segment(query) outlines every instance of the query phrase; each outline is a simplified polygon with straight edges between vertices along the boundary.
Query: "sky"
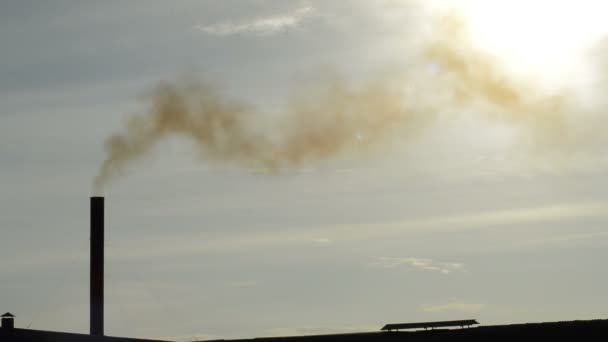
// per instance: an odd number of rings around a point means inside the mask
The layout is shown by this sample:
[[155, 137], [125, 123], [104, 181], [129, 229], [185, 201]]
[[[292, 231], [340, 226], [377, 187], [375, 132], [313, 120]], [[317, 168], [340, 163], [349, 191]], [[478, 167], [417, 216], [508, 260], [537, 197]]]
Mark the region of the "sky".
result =
[[[607, 318], [608, 279], [603, 260], [608, 260], [608, 202], [603, 104], [606, 31], [590, 1], [552, 11], [564, 17], [545, 17], [550, 1], [516, 8], [497, 30], [489, 26], [490, 11], [472, 0], [453, 11], [454, 2], [378, 1], [235, 0], [231, 1], [3, 1], [0, 6], [0, 310], [16, 314], [16, 327], [88, 333], [88, 274], [89, 196], [103, 194], [106, 199], [106, 335], [193, 340], [379, 330], [386, 323], [475, 318], [483, 324]], [[217, 89], [219, 102], [254, 107], [227, 117], [242, 123], [245, 139], [229, 129], [217, 133], [212, 144], [196, 130], [210, 123], [203, 120], [147, 137], [146, 129], [157, 124], [159, 81], [194, 103], [184, 116], [196, 116], [209, 103], [199, 99], [207, 88], [184, 94], [187, 85], [205, 83]], [[465, 18], [473, 38], [465, 39], [458, 27], [441, 28], [454, 17]], [[243, 154], [232, 151], [234, 140], [237, 147], [267, 146], [271, 153]], [[108, 145], [117, 136], [129, 147], [145, 144], [120, 155]], [[93, 184], [109, 159], [111, 173], [99, 188]], [[578, 28], [567, 31], [532, 31], [552, 24]], [[506, 29], [521, 15], [529, 29]]]

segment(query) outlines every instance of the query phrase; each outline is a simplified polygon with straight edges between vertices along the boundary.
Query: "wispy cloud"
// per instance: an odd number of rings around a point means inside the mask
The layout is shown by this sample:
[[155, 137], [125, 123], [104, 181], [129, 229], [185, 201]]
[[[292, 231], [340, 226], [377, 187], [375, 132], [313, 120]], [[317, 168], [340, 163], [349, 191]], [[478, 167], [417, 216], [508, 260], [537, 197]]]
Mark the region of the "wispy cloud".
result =
[[483, 309], [485, 306], [484, 304], [474, 303], [468, 303], [461, 301], [453, 301], [448, 303], [440, 304], [436, 304], [432, 305], [424, 304], [420, 306], [420, 310], [431, 313], [454, 312], [476, 313]]
[[326, 246], [331, 244], [333, 242], [330, 239], [326, 238], [316, 238], [312, 240], [314, 241], [313, 242], [319, 245]]
[[599, 232], [573, 234], [552, 236], [538, 239], [528, 240], [517, 243], [518, 246], [533, 247], [556, 245], [570, 245], [580, 243], [608, 243], [608, 232], [604, 231]]
[[236, 22], [230, 20], [208, 25], [196, 25], [193, 29], [206, 34], [220, 36], [226, 36], [238, 34], [244, 34], [248, 33], [260, 35], [270, 35], [282, 32], [296, 27], [313, 14], [315, 9], [310, 6], [302, 6], [286, 13], [279, 14], [263, 17], [259, 17], [243, 21]]
[[[351, 224], [324, 225], [319, 227], [309, 226], [302, 226], [297, 230], [251, 232], [241, 234], [239, 240], [228, 234], [215, 236], [202, 232], [160, 235], [137, 240], [137, 244], [122, 243], [125, 247], [117, 246], [113, 255], [107, 258], [118, 260], [146, 260], [171, 256], [187, 257], [212, 252], [223, 252], [237, 249], [266, 248], [273, 246], [312, 244], [323, 246], [323, 239], [327, 239], [330, 246], [333, 241], [358, 240], [403, 236], [420, 232], [464, 231], [517, 224], [560, 221], [559, 220], [597, 217], [602, 218], [608, 216], [608, 202], [590, 202], [554, 205], [552, 206], [463, 213], [458, 215], [383, 222]], [[386, 267], [397, 262], [397, 266], [407, 267], [415, 260], [423, 264], [437, 265], [438, 261], [422, 258], [403, 258], [377, 257], [374, 261], [375, 267]], [[46, 264], [45, 257], [31, 257], [33, 266]], [[12, 262], [0, 268], [14, 268]], [[447, 265], [460, 263], [439, 262]], [[454, 267], [444, 267], [450, 272]], [[166, 242], [173, 241], [172, 245]]]
[[407, 267], [427, 271], [438, 272], [444, 274], [449, 274], [458, 271], [465, 271], [464, 264], [456, 262], [449, 262], [437, 261], [427, 258], [416, 258], [410, 257], [402, 258], [377, 256], [379, 257], [374, 257], [374, 260], [368, 264], [373, 267], [386, 268]]

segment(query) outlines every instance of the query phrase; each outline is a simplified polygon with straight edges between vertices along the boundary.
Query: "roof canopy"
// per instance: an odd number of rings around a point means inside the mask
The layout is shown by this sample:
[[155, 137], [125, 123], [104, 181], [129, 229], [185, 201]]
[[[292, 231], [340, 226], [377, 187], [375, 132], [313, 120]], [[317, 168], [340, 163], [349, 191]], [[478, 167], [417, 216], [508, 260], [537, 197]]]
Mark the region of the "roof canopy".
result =
[[440, 321], [432, 322], [410, 323], [387, 324], [380, 330], [387, 331], [405, 329], [416, 329], [421, 328], [428, 329], [426, 328], [449, 327], [455, 327], [459, 326], [461, 327], [479, 324], [476, 320], [458, 320], [454, 321]]
[[14, 318], [15, 316], [9, 312], [6, 313], [1, 316], [0, 317], [5, 318]]

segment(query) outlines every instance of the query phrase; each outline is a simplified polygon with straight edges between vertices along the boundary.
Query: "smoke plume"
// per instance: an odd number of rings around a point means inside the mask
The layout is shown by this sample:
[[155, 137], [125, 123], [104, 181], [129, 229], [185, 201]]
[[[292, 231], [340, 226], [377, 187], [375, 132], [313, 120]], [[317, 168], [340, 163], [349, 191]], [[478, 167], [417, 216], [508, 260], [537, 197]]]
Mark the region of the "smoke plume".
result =
[[568, 135], [566, 114], [577, 110], [570, 101], [571, 97], [567, 90], [562, 90], [558, 93], [547, 94], [539, 90], [539, 85], [519, 79], [507, 71], [497, 58], [474, 47], [468, 39], [469, 35], [465, 24], [458, 16], [449, 15], [441, 18], [437, 24], [437, 33], [423, 51], [424, 57], [438, 64], [442, 69], [438, 83], [452, 95], [446, 105], [453, 107], [475, 108], [483, 113], [500, 119], [512, 121], [532, 130], [533, 138], [542, 143], [552, 144], [562, 140]]
[[336, 77], [326, 81], [315, 91], [300, 91], [289, 101], [281, 123], [273, 125], [282, 129], [277, 133], [256, 129], [256, 118], [261, 116], [253, 108], [223, 96], [217, 89], [205, 83], [190, 81], [162, 82], [153, 90], [151, 107], [142, 114], [132, 117], [123, 132], [112, 135], [106, 142], [107, 158], [102, 165], [95, 182], [96, 191], [100, 191], [105, 182], [121, 171], [125, 164], [143, 155], [162, 139], [172, 135], [184, 136], [192, 139], [207, 159], [273, 171], [311, 161], [327, 159], [357, 147], [364, 149], [385, 140], [390, 131], [421, 123], [421, 109], [409, 108], [401, 91], [390, 82], [382, 80], [370, 82], [360, 87], [355, 87], [343, 79]]
[[[571, 96], [566, 91], [556, 94], [547, 94], [535, 88], [535, 84], [515, 78], [492, 56], [477, 49], [467, 40], [466, 27], [458, 16], [448, 15], [438, 20], [429, 39], [420, 52], [417, 70], [387, 79], [383, 77], [358, 85], [343, 78], [335, 77], [324, 81], [317, 89], [300, 91], [288, 100], [281, 120], [273, 131], [259, 128], [260, 113], [252, 107], [223, 95], [219, 89], [203, 82], [187, 81], [161, 82], [154, 89], [148, 109], [129, 120], [124, 130], [109, 137], [106, 142], [107, 155], [94, 182], [95, 192], [101, 192], [104, 184], [117, 175], [130, 162], [144, 155], [163, 138], [176, 135], [190, 138], [205, 157], [211, 160], [274, 171], [311, 162], [332, 158], [341, 154], [374, 147], [396, 135], [407, 136], [419, 131], [439, 113], [445, 110], [474, 108], [481, 113], [503, 120], [511, 121], [529, 130], [533, 139], [547, 145], [561, 144], [572, 139], [572, 132], [568, 129], [567, 114], [582, 110], [572, 105]], [[419, 73], [430, 65], [438, 66], [436, 72]], [[404, 92], [406, 88], [415, 91]]]

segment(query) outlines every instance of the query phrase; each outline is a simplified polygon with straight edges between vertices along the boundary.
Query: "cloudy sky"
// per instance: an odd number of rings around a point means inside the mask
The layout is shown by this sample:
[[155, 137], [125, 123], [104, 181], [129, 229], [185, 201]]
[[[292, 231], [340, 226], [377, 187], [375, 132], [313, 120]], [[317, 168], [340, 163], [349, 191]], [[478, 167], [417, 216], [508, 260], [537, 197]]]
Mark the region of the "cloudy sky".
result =
[[[443, 40], [462, 39], [459, 32], [434, 36], [436, 19], [454, 14], [440, 1], [424, 7], [413, 1], [271, 1], [6, 1], [0, 3], [0, 311], [15, 313], [18, 327], [88, 333], [88, 207], [95, 177], [110, 153], [105, 144], [111, 135], [126, 134], [130, 116], [147, 117], [157, 82], [181, 83], [185, 79], [211, 83], [223, 96], [256, 109], [246, 113], [251, 130], [287, 146], [302, 136], [337, 138], [339, 148], [328, 154], [315, 150], [279, 169], [260, 168], [257, 158], [209, 148], [208, 141], [193, 133], [170, 132], [151, 142], [149, 148], [118, 167], [101, 190], [106, 198], [106, 331], [107, 335], [188, 340], [378, 330], [384, 323], [477, 318], [482, 324], [607, 318], [608, 202], [604, 129], [607, 118], [600, 109], [604, 86], [601, 38], [602, 29], [592, 20], [558, 39], [546, 31], [496, 30], [493, 43], [517, 33], [537, 40], [527, 44], [487, 44], [487, 37], [477, 35], [480, 48], [503, 59], [501, 68], [469, 52], [449, 56], [469, 56], [491, 70], [491, 78], [455, 66], [445, 54], [420, 57], [428, 38], [441, 48]], [[384, 128], [367, 130], [382, 114], [384, 90], [347, 93], [348, 102], [368, 109], [345, 115], [336, 127], [324, 121], [334, 106], [321, 106], [307, 116], [289, 109], [293, 92], [337, 78], [353, 88], [380, 80], [404, 92], [398, 106], [410, 106], [425, 123], [410, 125], [399, 115]], [[511, 88], [539, 94], [567, 92], [568, 107], [549, 94], [506, 103], [496, 96]], [[553, 21], [576, 20], [602, 12], [581, 1], [577, 8], [553, 11], [570, 16]], [[532, 16], [520, 22], [538, 26], [548, 2], [522, 9]], [[487, 24], [490, 13], [468, 6], [471, 27]], [[582, 42], [590, 39], [581, 55], [560, 54], [563, 42]], [[518, 83], [495, 77], [503, 72], [529, 83]], [[228, 130], [218, 140], [235, 139]], [[571, 43], [566, 51], [584, 48]], [[538, 60], [540, 52], [554, 53]], [[560, 107], [546, 107], [549, 100]]]

